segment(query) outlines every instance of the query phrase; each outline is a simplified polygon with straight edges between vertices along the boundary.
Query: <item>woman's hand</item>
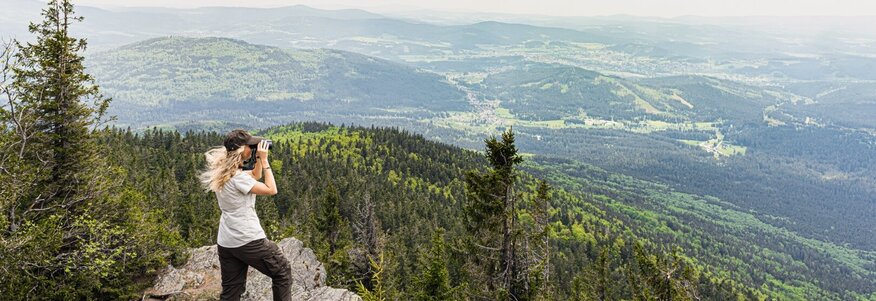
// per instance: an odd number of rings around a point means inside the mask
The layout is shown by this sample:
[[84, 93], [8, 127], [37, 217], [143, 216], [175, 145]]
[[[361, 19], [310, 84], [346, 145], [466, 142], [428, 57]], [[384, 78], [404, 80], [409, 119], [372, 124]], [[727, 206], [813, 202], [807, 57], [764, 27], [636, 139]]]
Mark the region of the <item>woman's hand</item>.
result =
[[[257, 158], [263, 163], [267, 163], [268, 161], [268, 148], [267, 141], [265, 140], [261, 140], [257, 146]], [[266, 164], [262, 164], [265, 165], [266, 167]]]
[[250, 193], [258, 195], [277, 195], [277, 187], [274, 178], [273, 174], [270, 170], [268, 163], [267, 157], [268, 153], [268, 146], [267, 141], [264, 140], [258, 143], [257, 150], [257, 155], [261, 163], [263, 169], [266, 170], [264, 174], [265, 178], [264, 183], [257, 182], [250, 191]]

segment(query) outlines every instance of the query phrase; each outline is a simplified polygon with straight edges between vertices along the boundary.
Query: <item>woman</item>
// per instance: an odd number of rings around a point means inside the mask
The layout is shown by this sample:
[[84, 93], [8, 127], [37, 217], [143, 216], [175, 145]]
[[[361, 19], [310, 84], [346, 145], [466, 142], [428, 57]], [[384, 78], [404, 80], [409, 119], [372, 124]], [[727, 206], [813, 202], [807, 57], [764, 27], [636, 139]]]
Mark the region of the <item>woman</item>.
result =
[[[255, 195], [276, 195], [277, 189], [268, 160], [268, 145], [264, 138], [252, 135], [239, 129], [229, 132], [224, 142], [224, 147], [216, 147], [205, 153], [209, 168], [200, 175], [201, 183], [205, 189], [215, 192], [221, 212], [217, 237], [217, 245], [221, 271], [222, 289], [220, 300], [239, 300], [245, 289], [247, 272], [249, 266], [272, 278], [273, 300], [291, 300], [291, 286], [292, 282], [290, 265], [275, 243], [267, 240], [255, 211]], [[257, 145], [256, 162], [254, 170], [249, 173], [242, 170], [245, 158], [250, 158], [253, 145]], [[261, 176], [264, 172], [265, 182], [261, 183], [257, 181]]]

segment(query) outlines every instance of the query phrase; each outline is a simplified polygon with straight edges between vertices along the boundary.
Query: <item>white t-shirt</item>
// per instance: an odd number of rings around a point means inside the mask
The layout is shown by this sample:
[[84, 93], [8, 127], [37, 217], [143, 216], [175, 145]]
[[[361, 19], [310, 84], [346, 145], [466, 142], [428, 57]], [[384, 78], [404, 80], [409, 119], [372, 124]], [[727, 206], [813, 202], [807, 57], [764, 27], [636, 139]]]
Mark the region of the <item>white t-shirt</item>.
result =
[[217, 242], [221, 247], [232, 248], [239, 247], [256, 239], [267, 238], [261, 226], [255, 210], [255, 203], [256, 195], [248, 193], [257, 182], [251, 175], [240, 170], [238, 172], [226, 183], [221, 191], [216, 193], [218, 204], [222, 212], [218, 229]]

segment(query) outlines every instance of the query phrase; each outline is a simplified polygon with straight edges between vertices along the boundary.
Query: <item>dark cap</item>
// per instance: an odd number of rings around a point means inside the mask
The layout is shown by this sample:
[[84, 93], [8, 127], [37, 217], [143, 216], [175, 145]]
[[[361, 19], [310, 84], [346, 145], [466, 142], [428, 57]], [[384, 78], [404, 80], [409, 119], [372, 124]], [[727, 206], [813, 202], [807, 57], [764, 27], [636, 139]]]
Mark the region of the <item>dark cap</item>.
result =
[[244, 130], [240, 129], [235, 129], [227, 134], [224, 144], [227, 151], [233, 151], [244, 145], [257, 145], [261, 141], [265, 138], [258, 136], [253, 136], [248, 133]]

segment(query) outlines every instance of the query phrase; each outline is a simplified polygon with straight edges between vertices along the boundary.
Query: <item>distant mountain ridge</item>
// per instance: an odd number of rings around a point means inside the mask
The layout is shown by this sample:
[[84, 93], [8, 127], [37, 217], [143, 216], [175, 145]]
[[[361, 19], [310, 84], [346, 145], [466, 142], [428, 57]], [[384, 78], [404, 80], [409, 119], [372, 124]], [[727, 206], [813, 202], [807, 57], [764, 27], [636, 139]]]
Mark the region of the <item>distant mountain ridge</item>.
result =
[[113, 97], [122, 123], [132, 122], [140, 110], [155, 110], [156, 114], [212, 112], [215, 120], [234, 120], [237, 115], [245, 116], [260, 110], [277, 114], [293, 111], [336, 112], [362, 112], [392, 110], [407, 110], [446, 111], [465, 110], [469, 107], [462, 92], [443, 80], [442, 76], [397, 63], [344, 51], [320, 49], [312, 50], [285, 50], [273, 47], [256, 45], [233, 39], [168, 37], [147, 40], [95, 55], [87, 63], [105, 92]]

